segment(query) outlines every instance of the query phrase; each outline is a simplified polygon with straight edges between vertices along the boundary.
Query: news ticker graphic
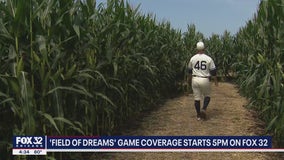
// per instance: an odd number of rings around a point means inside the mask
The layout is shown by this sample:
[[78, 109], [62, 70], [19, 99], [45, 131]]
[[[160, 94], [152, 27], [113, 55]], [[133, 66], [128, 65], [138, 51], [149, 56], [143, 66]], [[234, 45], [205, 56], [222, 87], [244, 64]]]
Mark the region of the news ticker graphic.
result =
[[[271, 136], [13, 136], [13, 155], [45, 155], [49, 152], [155, 152], [172, 151], [176, 152], [185, 151], [191, 152], [198, 151], [265, 151], [270, 151], [272, 148], [272, 140]], [[279, 151], [284, 151], [280, 149]]]

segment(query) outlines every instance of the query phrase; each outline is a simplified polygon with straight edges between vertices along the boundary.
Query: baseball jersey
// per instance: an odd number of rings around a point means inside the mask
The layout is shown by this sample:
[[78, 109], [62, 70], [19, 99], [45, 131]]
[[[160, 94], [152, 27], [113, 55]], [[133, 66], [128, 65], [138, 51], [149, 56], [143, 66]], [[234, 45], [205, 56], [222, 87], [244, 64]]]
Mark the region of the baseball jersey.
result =
[[209, 77], [210, 75], [210, 71], [215, 70], [216, 68], [216, 67], [212, 58], [205, 54], [201, 54], [199, 53], [195, 55], [190, 59], [190, 61], [188, 65], [189, 70], [192, 70], [192, 74], [193, 76], [202, 77]]

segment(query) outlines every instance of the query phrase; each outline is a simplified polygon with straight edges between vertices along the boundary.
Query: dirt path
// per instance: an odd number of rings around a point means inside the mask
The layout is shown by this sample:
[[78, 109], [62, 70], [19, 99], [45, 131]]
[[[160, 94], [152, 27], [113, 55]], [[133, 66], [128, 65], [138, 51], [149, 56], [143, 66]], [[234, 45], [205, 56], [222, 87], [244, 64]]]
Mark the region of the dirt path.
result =
[[[193, 103], [193, 95], [191, 94], [168, 100], [163, 106], [145, 116], [138, 124], [139, 128], [126, 130], [122, 135], [170, 135], [174, 136], [181, 135], [189, 136], [206, 135], [260, 135], [264, 133], [260, 126], [261, 126], [261, 122], [255, 118], [254, 114], [243, 107], [247, 104], [247, 100], [239, 95], [234, 85], [227, 83], [219, 83], [218, 87], [212, 85], [212, 90], [211, 101], [207, 110], [208, 120], [206, 121], [196, 121], [196, 115]], [[137, 152], [139, 153], [114, 153], [94, 154], [91, 159], [124, 160], [165, 160], [163, 159], [172, 160], [220, 160], [218, 159], [227, 160], [263, 160], [278, 159], [275, 153], [260, 153], [254, 152], [250, 153], [234, 152], [189, 152], [143, 153]]]

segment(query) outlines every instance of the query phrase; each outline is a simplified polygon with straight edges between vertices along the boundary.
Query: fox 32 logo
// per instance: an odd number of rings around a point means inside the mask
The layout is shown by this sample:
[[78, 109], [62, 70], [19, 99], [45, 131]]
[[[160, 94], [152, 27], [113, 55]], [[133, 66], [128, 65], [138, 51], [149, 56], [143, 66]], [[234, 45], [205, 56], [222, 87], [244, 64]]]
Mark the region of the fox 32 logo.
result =
[[14, 136], [13, 139], [13, 148], [26, 148], [24, 149], [31, 148], [45, 148], [45, 136]]

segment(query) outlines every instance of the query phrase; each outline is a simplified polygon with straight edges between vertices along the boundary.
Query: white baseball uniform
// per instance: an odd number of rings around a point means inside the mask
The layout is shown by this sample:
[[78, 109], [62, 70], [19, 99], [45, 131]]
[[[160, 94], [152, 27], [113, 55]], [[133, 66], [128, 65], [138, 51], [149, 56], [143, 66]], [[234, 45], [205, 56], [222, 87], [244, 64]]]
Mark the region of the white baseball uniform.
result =
[[188, 65], [190, 72], [192, 72], [192, 87], [195, 101], [196, 100], [200, 100], [204, 97], [209, 97], [210, 95], [211, 90], [210, 86], [210, 82], [209, 78], [211, 75], [210, 76], [210, 71], [216, 70], [216, 66], [215, 66], [214, 62], [211, 57], [210, 57], [204, 53], [198, 53], [192, 57]]

